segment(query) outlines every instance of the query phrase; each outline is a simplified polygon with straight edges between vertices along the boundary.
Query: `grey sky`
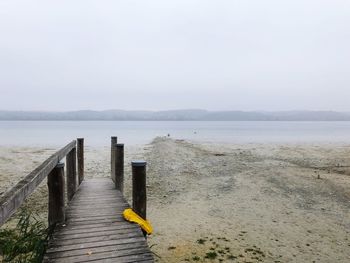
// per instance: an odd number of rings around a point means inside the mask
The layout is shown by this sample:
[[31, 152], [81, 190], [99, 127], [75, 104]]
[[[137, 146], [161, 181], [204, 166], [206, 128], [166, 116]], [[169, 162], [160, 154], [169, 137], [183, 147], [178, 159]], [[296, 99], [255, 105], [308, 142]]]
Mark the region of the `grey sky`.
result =
[[91, 1], [87, 0], [51, 1], [0, 0], [0, 109], [19, 110], [134, 109], [159, 109], [200, 108], [212, 110], [274, 110], [311, 109], [350, 111], [350, 1], [346, 0], [264, 0], [226, 0], [187, 0]]

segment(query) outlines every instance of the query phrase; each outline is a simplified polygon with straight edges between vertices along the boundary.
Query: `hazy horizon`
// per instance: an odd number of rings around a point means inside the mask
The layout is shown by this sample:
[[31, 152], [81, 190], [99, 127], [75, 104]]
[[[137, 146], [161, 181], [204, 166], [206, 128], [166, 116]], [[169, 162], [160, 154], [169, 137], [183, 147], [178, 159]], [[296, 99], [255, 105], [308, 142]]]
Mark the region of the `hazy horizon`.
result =
[[240, 110], [245, 111], [270, 111], [313, 110], [349, 112], [350, 108], [348, 100], [350, 96], [350, 2], [342, 0], [329, 1], [303, 0], [234, 1], [228, 0], [211, 1], [207, 0], [149, 1], [100, 1], [86, 0], [50, 2], [44, 1], [5, 0], [0, 2], [0, 107], [5, 110], [43, 111], [102, 110], [108, 109], [145, 110], [206, 109], [212, 111]]

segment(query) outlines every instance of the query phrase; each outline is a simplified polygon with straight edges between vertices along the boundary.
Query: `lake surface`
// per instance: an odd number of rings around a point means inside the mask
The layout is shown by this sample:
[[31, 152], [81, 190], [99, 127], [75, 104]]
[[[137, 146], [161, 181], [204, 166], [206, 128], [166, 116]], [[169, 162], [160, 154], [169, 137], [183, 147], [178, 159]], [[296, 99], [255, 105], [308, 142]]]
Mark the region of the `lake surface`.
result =
[[167, 136], [168, 134], [173, 138], [204, 142], [249, 143], [350, 143], [350, 122], [258, 122], [220, 121], [216, 122], [202, 121], [0, 121], [0, 146], [61, 146], [78, 137], [84, 137], [86, 145], [93, 146], [108, 146], [110, 143], [110, 136], [118, 136], [118, 141], [130, 145], [150, 143], [156, 136]]

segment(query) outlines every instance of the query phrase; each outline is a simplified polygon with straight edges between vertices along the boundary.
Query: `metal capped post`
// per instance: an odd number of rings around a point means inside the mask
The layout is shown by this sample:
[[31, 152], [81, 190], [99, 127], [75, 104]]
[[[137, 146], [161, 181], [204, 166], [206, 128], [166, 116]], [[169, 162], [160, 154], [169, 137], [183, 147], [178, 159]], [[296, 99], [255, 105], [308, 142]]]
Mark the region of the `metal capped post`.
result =
[[115, 183], [116, 189], [120, 190], [121, 192], [122, 193], [123, 193], [124, 185], [124, 144], [116, 144], [115, 147], [116, 151], [115, 152], [116, 157], [115, 160]]
[[133, 210], [144, 219], [146, 219], [146, 204], [147, 200], [146, 189], [146, 168], [147, 162], [142, 160], [131, 161], [132, 169], [132, 180], [133, 206]]
[[49, 197], [48, 208], [48, 220], [49, 226], [53, 226], [57, 223], [63, 223], [65, 220], [65, 200], [64, 196], [65, 192], [64, 185], [65, 185], [64, 180], [64, 163], [58, 163], [54, 169], [49, 173], [48, 178], [48, 193]]

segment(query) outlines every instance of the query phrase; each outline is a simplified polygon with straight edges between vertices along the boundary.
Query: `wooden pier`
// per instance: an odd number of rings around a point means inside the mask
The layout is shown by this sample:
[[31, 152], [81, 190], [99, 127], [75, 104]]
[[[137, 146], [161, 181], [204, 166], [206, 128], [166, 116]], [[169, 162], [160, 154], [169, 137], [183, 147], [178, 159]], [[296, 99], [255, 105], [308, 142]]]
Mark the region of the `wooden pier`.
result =
[[[130, 207], [123, 196], [124, 165], [124, 148], [122, 144], [116, 144], [116, 137], [112, 137], [111, 160], [111, 178], [100, 178], [84, 180], [84, 174], [83, 139], [78, 139], [78, 151], [76, 151], [76, 142], [74, 141], [53, 155], [3, 196], [0, 201], [0, 226], [8, 219], [34, 190], [46, 176], [48, 176], [49, 208], [48, 224], [54, 228], [53, 235], [49, 241], [48, 246], [43, 262], [154, 262], [152, 254], [147, 244], [144, 234], [139, 226], [126, 221], [121, 214], [125, 209]], [[133, 210], [146, 219], [146, 205], [145, 162], [135, 161], [133, 165]], [[64, 164], [59, 161], [66, 156], [66, 174], [64, 170]], [[65, 204], [65, 189], [67, 189], [68, 204]], [[76, 172], [78, 166], [78, 176]]]

